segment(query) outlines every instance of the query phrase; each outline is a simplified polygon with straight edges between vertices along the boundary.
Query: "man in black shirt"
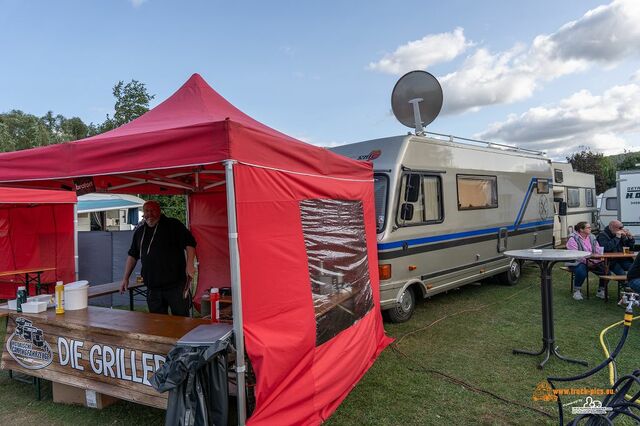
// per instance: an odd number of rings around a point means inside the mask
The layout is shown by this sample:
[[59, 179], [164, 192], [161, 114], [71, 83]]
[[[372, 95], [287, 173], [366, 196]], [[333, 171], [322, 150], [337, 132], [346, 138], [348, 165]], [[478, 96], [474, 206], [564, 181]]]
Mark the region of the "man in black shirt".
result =
[[628, 286], [632, 288], [636, 293], [640, 293], [640, 254], [635, 259], [628, 272], [627, 271]]
[[[623, 252], [623, 248], [627, 247], [633, 250], [635, 243], [634, 237], [629, 230], [624, 228], [623, 223], [617, 220], [613, 220], [609, 224], [603, 231], [599, 233], [597, 239], [600, 246], [604, 248], [605, 253], [618, 253]], [[614, 272], [617, 275], [624, 275], [631, 266], [632, 261], [628, 259], [620, 259], [616, 260], [612, 259], [609, 264], [610, 270]]]
[[194, 265], [196, 241], [188, 229], [177, 219], [169, 218], [162, 214], [159, 204], [155, 201], [148, 201], [143, 205], [143, 210], [145, 222], [135, 230], [125, 267], [124, 276], [121, 285], [121, 293], [127, 290], [131, 273], [140, 258], [142, 265], [141, 275], [148, 290], [147, 302], [150, 313], [156, 313], [167, 314], [170, 307], [172, 315], [189, 316], [189, 299], [183, 295], [188, 278], [193, 278], [195, 271]]

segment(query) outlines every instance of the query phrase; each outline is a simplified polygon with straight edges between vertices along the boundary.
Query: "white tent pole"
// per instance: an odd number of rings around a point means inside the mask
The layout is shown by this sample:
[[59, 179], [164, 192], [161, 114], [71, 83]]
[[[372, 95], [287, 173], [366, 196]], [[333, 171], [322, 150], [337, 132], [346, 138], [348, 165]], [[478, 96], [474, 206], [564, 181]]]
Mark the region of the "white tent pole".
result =
[[232, 300], [233, 329], [234, 329], [236, 352], [237, 394], [237, 411], [238, 425], [244, 426], [246, 419], [246, 410], [245, 359], [242, 308], [240, 264], [236, 215], [236, 209], [235, 188], [233, 172], [233, 166], [236, 162], [232, 160], [226, 160], [225, 166], [228, 226]]
[[77, 202], [73, 204], [74, 208], [73, 212], [74, 218], [74, 253], [75, 275], [75, 280], [78, 281], [79, 279], [79, 265], [78, 242], [78, 208]]

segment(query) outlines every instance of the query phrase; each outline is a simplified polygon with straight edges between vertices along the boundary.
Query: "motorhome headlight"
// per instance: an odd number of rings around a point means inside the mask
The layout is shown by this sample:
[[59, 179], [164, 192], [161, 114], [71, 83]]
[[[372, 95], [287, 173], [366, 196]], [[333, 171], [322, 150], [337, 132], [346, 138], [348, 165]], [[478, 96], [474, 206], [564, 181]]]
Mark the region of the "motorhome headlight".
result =
[[379, 264], [379, 276], [380, 280], [387, 280], [391, 278], [392, 273], [391, 264]]

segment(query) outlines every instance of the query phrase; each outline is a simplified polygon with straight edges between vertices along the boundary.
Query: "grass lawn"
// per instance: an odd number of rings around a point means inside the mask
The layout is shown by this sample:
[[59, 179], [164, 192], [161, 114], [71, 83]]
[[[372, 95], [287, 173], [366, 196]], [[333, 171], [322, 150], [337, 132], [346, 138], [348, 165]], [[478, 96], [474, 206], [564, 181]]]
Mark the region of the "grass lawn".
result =
[[[395, 344], [383, 352], [378, 360], [326, 424], [330, 425], [519, 424], [557, 424], [557, 411], [555, 402], [541, 402], [531, 400], [535, 387], [549, 375], [568, 376], [585, 371], [584, 367], [552, 358], [542, 371], [536, 368], [542, 357], [511, 354], [512, 348], [537, 349], [541, 348], [541, 313], [538, 269], [534, 264], [523, 268], [523, 278], [517, 286], [506, 287], [495, 284], [470, 285], [435, 297], [419, 304], [413, 318], [405, 324], [385, 324], [386, 332], [397, 339]], [[164, 411], [122, 402], [103, 410], [97, 410], [53, 404], [49, 391], [45, 390], [43, 401], [35, 401], [35, 387], [9, 379], [6, 372], [0, 372], [0, 424], [133, 424], [140, 425], [164, 423]], [[556, 341], [562, 354], [587, 360], [592, 368], [605, 358], [598, 340], [600, 330], [622, 319], [624, 311], [615, 304], [616, 291], [614, 282], [610, 286], [611, 299], [608, 304], [595, 297], [596, 279], [591, 280], [591, 299], [575, 302], [569, 293], [569, 274], [556, 270], [554, 274], [554, 312]], [[640, 363], [638, 327], [632, 327], [626, 344], [618, 359], [618, 371], [623, 374], [633, 371]], [[584, 381], [561, 387], [608, 387], [608, 369]], [[613, 349], [620, 335], [621, 326], [608, 333], [609, 344]], [[562, 397], [565, 403], [583, 399], [584, 395]], [[490, 392], [503, 399], [499, 399], [484, 391]], [[570, 407], [564, 412], [570, 416]]]

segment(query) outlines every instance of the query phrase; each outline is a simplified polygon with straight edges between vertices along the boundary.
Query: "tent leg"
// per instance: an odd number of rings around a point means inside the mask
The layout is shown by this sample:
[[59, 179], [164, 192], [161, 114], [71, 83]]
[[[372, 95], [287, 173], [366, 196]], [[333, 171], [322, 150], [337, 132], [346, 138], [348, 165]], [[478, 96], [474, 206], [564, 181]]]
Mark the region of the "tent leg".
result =
[[[189, 200], [189, 193], [185, 194], [185, 216], [186, 214], [185, 221], [185, 225], [190, 231], [190, 221]], [[190, 300], [189, 302], [190, 308], [189, 313], [190, 311], [190, 317], [193, 318], [194, 316], [194, 297], [193, 297], [191, 289], [190, 288], [189, 295]], [[197, 261], [197, 257], [195, 261], [196, 263], [196, 267], [198, 266]], [[193, 287], [193, 282], [192, 284], [192, 289]]]
[[233, 166], [236, 161], [225, 161], [225, 171], [229, 240], [230, 268], [231, 276], [233, 327], [234, 331], [236, 351], [237, 397], [237, 409], [238, 425], [244, 426], [246, 421], [246, 407], [245, 360], [242, 307], [240, 264], [236, 215], [235, 184], [234, 186]]
[[79, 265], [78, 242], [78, 208], [77, 203], [74, 203], [74, 255], [75, 277], [75, 281], [79, 280]]

